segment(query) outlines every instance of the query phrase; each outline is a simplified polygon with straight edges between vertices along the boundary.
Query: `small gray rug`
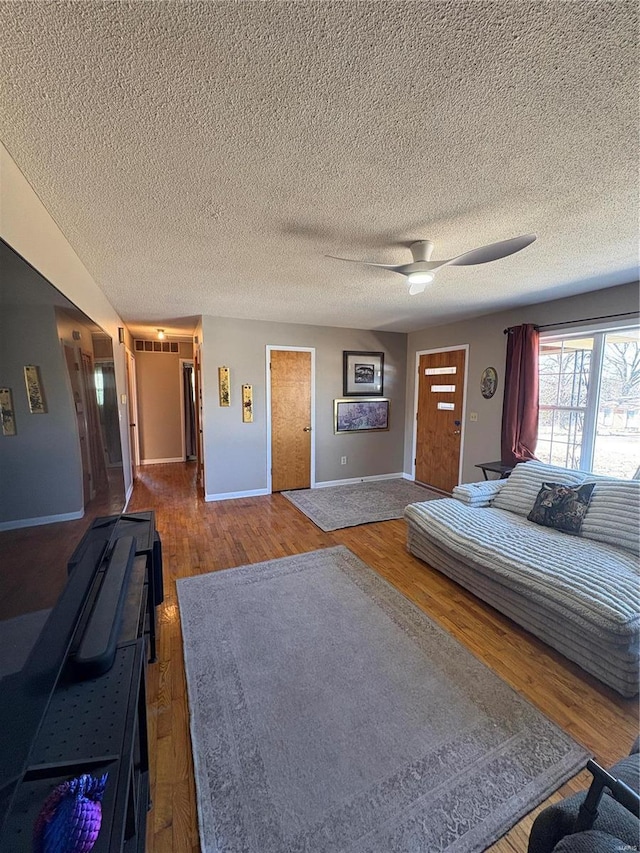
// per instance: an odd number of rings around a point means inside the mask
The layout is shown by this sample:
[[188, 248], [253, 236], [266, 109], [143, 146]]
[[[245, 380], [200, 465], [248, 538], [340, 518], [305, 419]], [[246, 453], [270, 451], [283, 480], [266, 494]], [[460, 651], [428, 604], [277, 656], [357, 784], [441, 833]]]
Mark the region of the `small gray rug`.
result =
[[586, 752], [346, 548], [338, 547], [178, 580], [202, 853], [417, 853], [482, 851], [586, 763]]
[[441, 498], [443, 495], [404, 479], [399, 478], [304, 490], [286, 491], [281, 493], [325, 532], [362, 524], [401, 518], [405, 507], [411, 503]]

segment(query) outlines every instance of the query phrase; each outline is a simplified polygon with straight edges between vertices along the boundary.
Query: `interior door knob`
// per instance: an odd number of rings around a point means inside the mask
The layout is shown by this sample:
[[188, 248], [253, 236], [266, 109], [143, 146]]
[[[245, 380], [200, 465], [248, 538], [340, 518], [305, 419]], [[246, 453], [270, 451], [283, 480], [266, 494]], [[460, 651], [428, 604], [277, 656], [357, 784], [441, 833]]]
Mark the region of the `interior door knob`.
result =
[[454, 430], [453, 433], [455, 435], [459, 435], [461, 434], [461, 430]]
[[308, 427], [303, 428], [303, 431], [308, 432], [312, 431], [310, 426]]

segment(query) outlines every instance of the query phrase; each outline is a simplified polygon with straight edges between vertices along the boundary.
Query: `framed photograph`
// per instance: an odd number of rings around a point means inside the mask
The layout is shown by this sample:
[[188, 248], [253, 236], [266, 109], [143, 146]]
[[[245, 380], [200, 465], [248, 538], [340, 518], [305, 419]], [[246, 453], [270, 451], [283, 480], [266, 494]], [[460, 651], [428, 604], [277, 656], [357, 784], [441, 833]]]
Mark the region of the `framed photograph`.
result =
[[340, 433], [374, 431], [383, 431], [389, 429], [389, 399], [371, 398], [358, 400], [340, 399], [334, 399], [334, 430], [336, 434]]
[[30, 412], [36, 414], [47, 412], [40, 376], [39, 368], [34, 365], [26, 365], [24, 368], [25, 381]]
[[383, 396], [384, 365], [384, 352], [377, 352], [343, 351], [343, 396]]

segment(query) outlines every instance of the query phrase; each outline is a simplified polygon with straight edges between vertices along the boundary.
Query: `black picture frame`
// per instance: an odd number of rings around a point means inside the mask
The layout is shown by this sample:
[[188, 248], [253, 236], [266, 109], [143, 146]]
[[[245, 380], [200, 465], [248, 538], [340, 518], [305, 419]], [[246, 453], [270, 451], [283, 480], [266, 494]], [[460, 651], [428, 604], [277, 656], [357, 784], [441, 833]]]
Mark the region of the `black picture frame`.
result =
[[383, 397], [384, 379], [384, 352], [350, 351], [343, 351], [343, 397], [356, 397], [360, 396], [373, 397]]

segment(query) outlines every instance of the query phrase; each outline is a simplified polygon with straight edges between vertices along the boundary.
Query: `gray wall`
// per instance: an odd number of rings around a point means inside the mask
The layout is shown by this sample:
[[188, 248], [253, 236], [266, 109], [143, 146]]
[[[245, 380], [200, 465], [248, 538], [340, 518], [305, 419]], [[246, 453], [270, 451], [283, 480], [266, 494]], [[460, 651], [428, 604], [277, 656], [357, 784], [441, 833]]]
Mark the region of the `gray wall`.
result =
[[[118, 328], [125, 325], [80, 260], [71, 246], [2, 144], [0, 142], [0, 173], [2, 177], [2, 203], [0, 207], [0, 235], [10, 245], [76, 306], [107, 333], [113, 341], [118, 341]], [[120, 435], [123, 452], [125, 491], [132, 489], [129, 441], [129, 414], [126, 402], [127, 389], [124, 346], [114, 345], [114, 358], [118, 395]]]
[[[462, 482], [473, 482], [483, 478], [475, 463], [500, 459], [500, 440], [506, 352], [506, 337], [502, 332], [506, 327], [527, 323], [540, 325], [560, 324], [579, 319], [625, 312], [639, 312], [638, 282], [603, 290], [483, 316], [467, 321], [427, 329], [409, 334], [407, 350], [407, 397], [404, 466], [404, 472], [411, 473], [412, 463], [416, 351], [469, 343], [468, 384], [465, 432], [464, 437]], [[498, 374], [498, 390], [492, 399], [485, 401], [480, 392], [480, 376], [487, 366], [496, 367]], [[469, 415], [472, 411], [478, 414], [478, 422], [470, 422]]]
[[[203, 339], [202, 354], [205, 492], [208, 496], [267, 489], [266, 345], [316, 347], [316, 482], [353, 478], [402, 472], [403, 461], [405, 396], [406, 334], [207, 317], [203, 317], [202, 328]], [[390, 398], [390, 428], [388, 432], [333, 435], [333, 400], [342, 396], [342, 368], [343, 350], [368, 351], [385, 351], [384, 396]], [[230, 368], [231, 390], [231, 407], [222, 409], [218, 403], [217, 368], [224, 365]], [[253, 384], [254, 400], [254, 423], [242, 424], [241, 384]], [[342, 455], [348, 456], [348, 465], [339, 464]]]
[[[54, 305], [10, 305], [2, 304], [2, 327], [0, 333], [0, 387], [12, 388], [17, 435], [0, 437], [0, 465], [3, 487], [0, 491], [0, 522], [5, 522], [79, 512], [83, 511], [82, 473], [79, 442], [68, 376], [59, 343]], [[31, 414], [28, 406], [23, 369], [26, 364], [38, 364], [47, 407], [46, 414]], [[36, 275], [24, 264], [25, 275]], [[22, 293], [27, 294], [27, 282], [23, 281]], [[16, 302], [20, 294], [13, 294], [12, 301]]]

